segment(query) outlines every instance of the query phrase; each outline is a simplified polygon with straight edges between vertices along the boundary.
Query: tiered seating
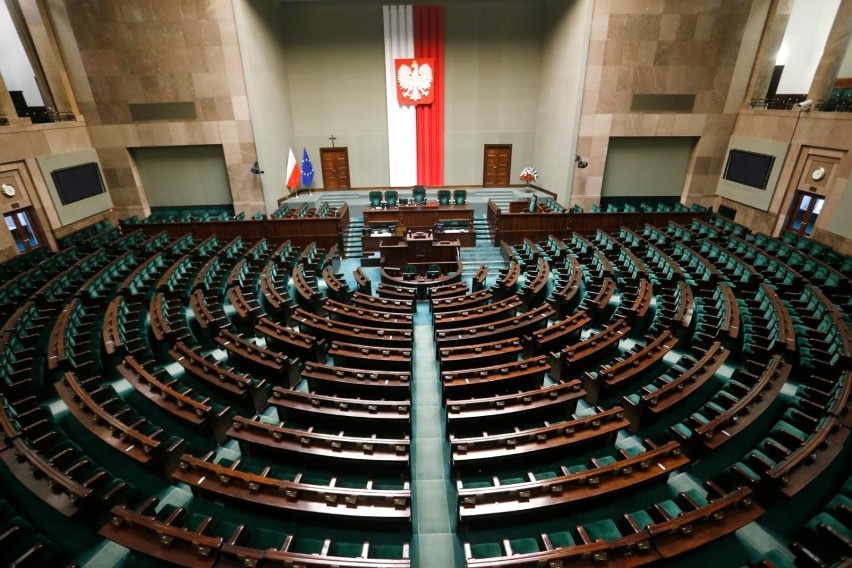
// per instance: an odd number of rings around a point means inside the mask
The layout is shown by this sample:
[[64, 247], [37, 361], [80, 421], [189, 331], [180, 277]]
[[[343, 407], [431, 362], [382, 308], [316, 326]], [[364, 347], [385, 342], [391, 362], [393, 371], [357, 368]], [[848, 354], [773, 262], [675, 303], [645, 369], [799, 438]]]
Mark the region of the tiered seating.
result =
[[[378, 285], [379, 299], [362, 271], [351, 297], [333, 248], [272, 246], [265, 240], [173, 238], [101, 228], [58, 255], [22, 264], [1, 290], [7, 303], [0, 338], [0, 456], [13, 477], [50, 505], [131, 549], [165, 561], [186, 565], [274, 563], [310, 566], [405, 566], [412, 505], [409, 485], [413, 332], [418, 297], [404, 286]], [[798, 239], [761, 240], [729, 222], [716, 219], [633, 231], [627, 229], [503, 246], [509, 267], [494, 277], [483, 267], [471, 282], [439, 286], [429, 292], [446, 413], [449, 454], [458, 492], [459, 525], [469, 566], [636, 565], [667, 560], [729, 534], [771, 508], [773, 514], [848, 453], [850, 362], [846, 284], [850, 268]], [[826, 510], [796, 534], [802, 545], [792, 546], [801, 565], [829, 558], [832, 547], [842, 543], [845, 508], [823, 503]], [[194, 493], [182, 510], [153, 501], [174, 483], [186, 484]], [[41, 541], [22, 539], [7, 557], [25, 557]], [[333, 213], [325, 206], [292, 211], [295, 217]], [[343, 539], [331, 526], [344, 525], [358, 536]], [[15, 519], [10, 536], [29, 529]], [[712, 459], [720, 445], [732, 458]], [[102, 516], [111, 509], [115, 520], [104, 525]], [[135, 487], [115, 477], [126, 473]]]

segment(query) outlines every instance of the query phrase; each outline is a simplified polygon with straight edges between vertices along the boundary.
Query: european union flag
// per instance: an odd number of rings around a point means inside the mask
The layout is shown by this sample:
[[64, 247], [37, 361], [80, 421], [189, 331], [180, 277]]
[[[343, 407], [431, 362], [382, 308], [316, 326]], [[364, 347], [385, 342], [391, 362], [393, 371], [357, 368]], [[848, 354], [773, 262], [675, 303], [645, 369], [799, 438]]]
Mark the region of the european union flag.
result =
[[301, 167], [302, 175], [302, 183], [303, 187], [310, 188], [312, 184], [314, 176], [314, 170], [308, 154], [306, 148], [303, 147], [303, 158]]

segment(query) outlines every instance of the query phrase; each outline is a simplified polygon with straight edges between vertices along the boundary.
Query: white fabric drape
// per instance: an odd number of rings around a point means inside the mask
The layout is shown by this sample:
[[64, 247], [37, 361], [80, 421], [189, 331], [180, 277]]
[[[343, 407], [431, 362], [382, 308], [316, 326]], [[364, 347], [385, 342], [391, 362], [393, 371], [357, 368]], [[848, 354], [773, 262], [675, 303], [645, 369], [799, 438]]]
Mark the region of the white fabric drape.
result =
[[383, 9], [388, 131], [389, 177], [391, 186], [412, 186], [416, 184], [417, 176], [416, 120], [415, 107], [400, 105], [397, 100], [394, 58], [414, 58], [413, 17], [412, 5], [385, 5]]

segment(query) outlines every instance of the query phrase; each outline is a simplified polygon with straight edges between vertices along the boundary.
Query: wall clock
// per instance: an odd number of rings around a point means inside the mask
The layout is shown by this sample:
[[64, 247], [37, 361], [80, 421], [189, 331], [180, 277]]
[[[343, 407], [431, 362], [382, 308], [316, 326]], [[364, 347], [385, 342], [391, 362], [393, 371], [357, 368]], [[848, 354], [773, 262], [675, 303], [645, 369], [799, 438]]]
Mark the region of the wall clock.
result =
[[819, 168], [814, 169], [811, 175], [811, 176], [814, 181], [818, 181], [822, 180], [825, 176], [826, 173], [825, 168], [821, 167], [817, 167]]
[[3, 184], [0, 190], [4, 196], [11, 198], [16, 195], [16, 191], [15, 187], [9, 184]]

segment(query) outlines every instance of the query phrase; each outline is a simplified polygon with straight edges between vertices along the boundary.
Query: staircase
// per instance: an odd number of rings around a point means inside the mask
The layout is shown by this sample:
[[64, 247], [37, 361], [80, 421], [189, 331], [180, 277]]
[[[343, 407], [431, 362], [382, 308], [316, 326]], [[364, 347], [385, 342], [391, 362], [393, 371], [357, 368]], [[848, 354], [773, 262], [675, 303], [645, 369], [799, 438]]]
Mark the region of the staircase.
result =
[[476, 236], [477, 247], [492, 246], [493, 244], [494, 233], [485, 215], [474, 215], [473, 224]]
[[363, 218], [350, 218], [349, 226], [343, 241], [345, 247], [341, 258], [359, 258], [362, 254], [362, 244], [361, 237], [364, 226]]

